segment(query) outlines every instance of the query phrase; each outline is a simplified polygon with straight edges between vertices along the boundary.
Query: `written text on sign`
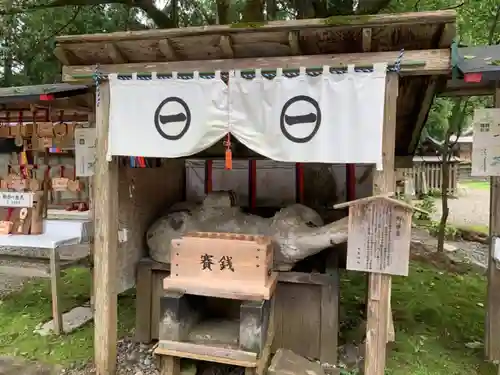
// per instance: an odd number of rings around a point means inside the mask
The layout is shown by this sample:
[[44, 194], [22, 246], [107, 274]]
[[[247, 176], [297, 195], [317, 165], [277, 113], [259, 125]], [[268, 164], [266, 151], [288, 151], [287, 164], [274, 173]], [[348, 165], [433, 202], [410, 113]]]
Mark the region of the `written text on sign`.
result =
[[33, 206], [33, 193], [7, 192], [0, 192], [0, 207], [5, 207], [22, 208], [24, 207], [28, 208]]
[[347, 264], [347, 269], [366, 272], [382, 273], [406, 276], [408, 272], [409, 252], [411, 228], [411, 211], [393, 204], [384, 202], [373, 202], [369, 204], [350, 207]]
[[240, 282], [265, 286], [271, 272], [273, 261], [272, 244], [269, 239], [256, 236], [225, 233], [212, 233], [198, 232], [189, 234], [172, 242], [171, 255], [171, 278], [191, 279], [199, 282], [201, 278], [212, 283], [223, 283]]
[[[233, 272], [235, 271], [233, 265], [232, 257], [231, 256], [223, 255], [218, 261], [218, 265], [220, 270], [222, 271], [227, 269], [228, 270]], [[207, 254], [203, 254], [202, 256], [201, 254], [201, 262], [202, 270], [213, 271], [212, 267], [214, 264], [213, 260], [214, 256], [212, 255]]]

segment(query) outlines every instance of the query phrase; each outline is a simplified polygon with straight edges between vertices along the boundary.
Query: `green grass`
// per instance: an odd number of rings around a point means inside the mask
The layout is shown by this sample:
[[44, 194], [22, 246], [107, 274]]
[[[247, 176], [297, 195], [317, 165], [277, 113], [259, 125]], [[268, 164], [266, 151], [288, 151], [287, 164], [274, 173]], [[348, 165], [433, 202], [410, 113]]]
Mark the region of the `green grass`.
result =
[[489, 190], [490, 189], [490, 185], [489, 181], [462, 181], [461, 180], [460, 185], [466, 187], [470, 189]]
[[[19, 356], [52, 364], [60, 364], [64, 366], [79, 365], [88, 362], [93, 356], [93, 324], [89, 323], [70, 334], [61, 336], [50, 336], [42, 337], [33, 332], [36, 326], [51, 319], [51, 298], [49, 281], [37, 279], [27, 284], [21, 291], [11, 294], [0, 301], [0, 355]], [[62, 279], [61, 294], [61, 303], [63, 311], [67, 311], [88, 301], [90, 293], [90, 274], [88, 270], [80, 269], [75, 269], [67, 272]], [[119, 299], [119, 333], [123, 335], [129, 332], [133, 326], [135, 318], [135, 304], [133, 295], [125, 295]]]
[[458, 230], [459, 229], [467, 230], [480, 233], [485, 235], [489, 235], [489, 227], [485, 225], [469, 225], [465, 226], [458, 226]]
[[[484, 277], [471, 271], [461, 274], [442, 271], [429, 264], [413, 262], [410, 268], [410, 274], [407, 278], [393, 277], [392, 302], [396, 334], [396, 340], [388, 358], [386, 375], [493, 375], [497, 373], [494, 366], [483, 361], [483, 349], [469, 349], [465, 344], [473, 342], [484, 342], [484, 309], [486, 293], [486, 281]], [[343, 283], [342, 301], [350, 317], [359, 317], [360, 313], [356, 307], [364, 300], [364, 290], [366, 283], [361, 275], [353, 272], [344, 274]]]
[[[392, 297], [397, 342], [392, 345], [387, 364], [386, 375], [496, 375], [495, 367], [482, 361], [483, 349], [468, 349], [466, 343], [484, 341], [484, 310], [486, 291], [486, 279], [470, 269], [464, 270], [456, 267], [448, 272], [439, 261], [433, 260], [433, 264], [412, 261], [409, 277], [394, 277]], [[93, 324], [89, 323], [77, 331], [61, 337], [41, 337], [33, 333], [35, 325], [51, 318], [50, 283], [37, 280], [27, 285], [22, 291], [13, 294], [0, 301], [0, 355], [13, 355], [65, 366], [85, 363], [93, 357]], [[354, 272], [343, 272], [341, 302], [346, 312], [346, 321], [341, 324], [356, 328], [363, 316], [358, 305], [364, 301], [366, 283], [363, 274]], [[62, 290], [62, 305], [65, 311], [88, 300], [90, 283], [88, 270], [74, 270], [65, 275]], [[119, 299], [119, 334], [129, 333], [134, 323], [134, 295], [127, 295]]]

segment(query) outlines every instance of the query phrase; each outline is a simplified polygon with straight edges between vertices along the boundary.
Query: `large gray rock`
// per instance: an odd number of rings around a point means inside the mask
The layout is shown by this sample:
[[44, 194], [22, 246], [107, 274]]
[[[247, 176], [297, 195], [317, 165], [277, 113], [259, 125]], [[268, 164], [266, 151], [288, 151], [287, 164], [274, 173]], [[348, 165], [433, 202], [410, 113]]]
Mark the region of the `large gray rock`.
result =
[[185, 202], [178, 203], [170, 208], [166, 215], [159, 218], [149, 229], [147, 233], [147, 242], [151, 258], [159, 262], [170, 263], [170, 245], [172, 240], [181, 238], [183, 234], [194, 231], [209, 232], [225, 232], [272, 236], [276, 244], [274, 255], [275, 263], [282, 270], [290, 269], [296, 262], [330, 247], [347, 241], [347, 218], [325, 225], [317, 212], [303, 205], [295, 204], [282, 209], [270, 219], [242, 212], [240, 208], [234, 206], [234, 197], [228, 192], [209, 193], [201, 205]]

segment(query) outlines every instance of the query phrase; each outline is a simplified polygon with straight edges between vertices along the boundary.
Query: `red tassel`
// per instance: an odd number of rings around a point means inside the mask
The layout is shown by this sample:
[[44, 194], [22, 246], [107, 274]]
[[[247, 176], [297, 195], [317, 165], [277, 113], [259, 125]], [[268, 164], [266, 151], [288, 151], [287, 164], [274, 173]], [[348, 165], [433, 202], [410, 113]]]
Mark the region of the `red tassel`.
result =
[[228, 132], [226, 140], [224, 143], [225, 148], [226, 146], [225, 157], [225, 169], [227, 170], [231, 170], [232, 168], [232, 155], [231, 144], [230, 135]]

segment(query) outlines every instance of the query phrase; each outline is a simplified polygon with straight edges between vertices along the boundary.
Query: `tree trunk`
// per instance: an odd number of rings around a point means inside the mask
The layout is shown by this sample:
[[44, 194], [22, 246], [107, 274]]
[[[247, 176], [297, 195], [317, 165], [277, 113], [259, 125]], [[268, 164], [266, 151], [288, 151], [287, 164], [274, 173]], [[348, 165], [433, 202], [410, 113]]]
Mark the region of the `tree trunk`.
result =
[[[441, 149], [442, 162], [441, 167], [442, 175], [441, 188], [442, 214], [438, 230], [438, 244], [437, 248], [438, 252], [442, 252], [444, 249], [444, 245], [447, 220], [449, 215], [448, 198], [448, 194], [450, 169], [450, 161], [453, 155], [453, 149], [457, 142], [461, 134], [467, 107], [467, 98], [464, 104], [463, 99], [459, 98], [454, 105], [451, 116], [448, 120], [448, 126]], [[456, 139], [453, 143], [449, 140], [454, 133], [456, 135]]]
[[246, 0], [245, 7], [244, 6], [242, 21], [245, 22], [259, 22], [264, 21], [264, 4], [263, 0]]
[[12, 67], [13, 63], [11, 53], [8, 46], [5, 52], [3, 68], [3, 79], [2, 86], [5, 87], [9, 87], [13, 85], [13, 74]]
[[452, 150], [449, 149], [449, 139], [451, 135], [447, 134], [443, 145], [442, 154], [442, 162], [441, 166], [442, 176], [441, 187], [441, 191], [442, 213], [439, 225], [438, 235], [437, 252], [444, 252], [444, 246], [446, 231], [447, 220], [449, 215], [448, 196], [449, 181], [450, 169], [450, 161], [452, 154]]
[[276, 1], [278, 0], [266, 0], [266, 10], [267, 20], [276, 20], [277, 14], [277, 6]]
[[[3, 60], [3, 80], [1, 84], [2, 87], [9, 87], [13, 85], [13, 64], [12, 47], [14, 44], [14, 38], [13, 34], [15, 29], [15, 19], [16, 15], [8, 15], [3, 18], [3, 25], [5, 32], [3, 40], [3, 45], [0, 51], [2, 52], [1, 57]], [[12, 2], [7, 0], [4, 4], [6, 10], [9, 11], [12, 6]]]
[[217, 24], [229, 24], [229, 15], [230, 1], [228, 0], [217, 0], [216, 4], [217, 12]]

